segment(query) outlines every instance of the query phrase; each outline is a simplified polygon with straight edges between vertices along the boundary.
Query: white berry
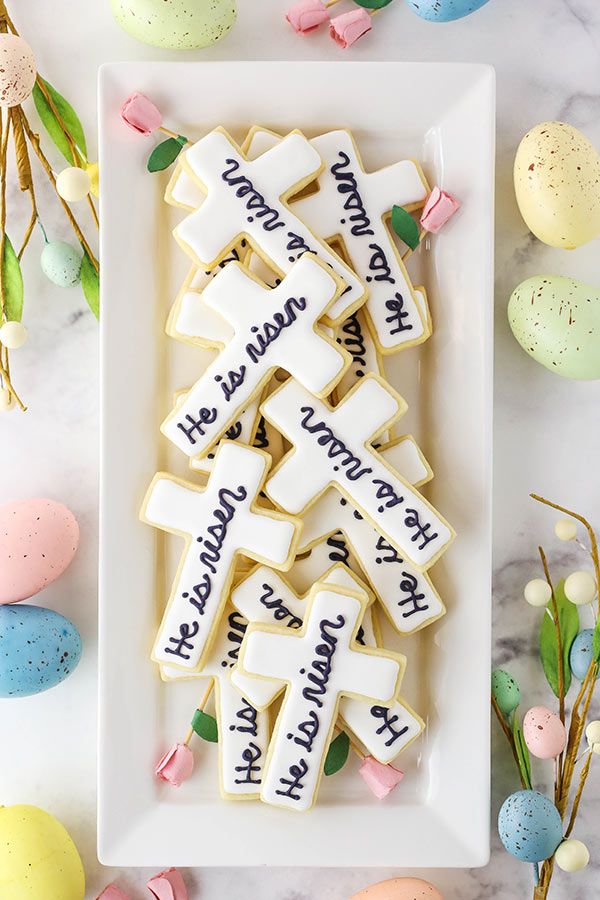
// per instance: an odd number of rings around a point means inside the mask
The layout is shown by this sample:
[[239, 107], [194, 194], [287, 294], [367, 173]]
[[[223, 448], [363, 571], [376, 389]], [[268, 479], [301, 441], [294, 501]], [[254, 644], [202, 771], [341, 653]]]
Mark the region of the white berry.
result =
[[566, 872], [574, 872], [582, 870], [588, 865], [590, 858], [589, 851], [584, 843], [576, 839], [570, 838], [562, 842], [557, 849], [555, 855], [555, 861], [559, 868]]
[[26, 327], [22, 323], [15, 321], [7, 321], [0, 328], [0, 341], [8, 350], [16, 350], [23, 346], [27, 340], [28, 334]]
[[88, 172], [83, 169], [76, 167], [68, 167], [59, 173], [56, 179], [56, 187], [59, 194], [62, 198], [68, 202], [76, 202], [82, 200], [89, 194], [91, 187], [91, 180]]
[[573, 573], [567, 577], [564, 586], [564, 591], [567, 599], [578, 606], [586, 605], [592, 602], [596, 595], [596, 583], [592, 574], [585, 571], [579, 571]]
[[12, 410], [16, 407], [16, 402], [13, 394], [9, 390], [8, 388], [0, 388], [0, 412], [7, 412]]
[[600, 753], [600, 720], [594, 720], [587, 725], [585, 733], [588, 744], [595, 752]]
[[570, 541], [575, 540], [577, 533], [577, 526], [574, 520], [570, 518], [562, 518], [555, 523], [554, 530], [557, 538], [563, 541]]
[[530, 581], [526, 584], [524, 591], [525, 600], [532, 606], [537, 607], [542, 607], [547, 605], [551, 598], [552, 594], [549, 584], [545, 580], [537, 578]]

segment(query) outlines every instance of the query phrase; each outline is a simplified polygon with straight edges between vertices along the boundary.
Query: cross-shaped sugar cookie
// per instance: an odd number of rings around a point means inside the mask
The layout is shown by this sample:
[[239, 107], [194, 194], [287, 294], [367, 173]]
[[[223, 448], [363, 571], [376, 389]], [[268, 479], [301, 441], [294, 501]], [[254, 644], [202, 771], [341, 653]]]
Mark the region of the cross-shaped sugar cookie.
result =
[[186, 150], [181, 157], [185, 170], [206, 192], [206, 197], [199, 208], [186, 217], [175, 229], [174, 236], [200, 267], [211, 268], [243, 237], [282, 276], [299, 257], [306, 252], [315, 252], [343, 280], [346, 290], [327, 313], [332, 322], [343, 318], [364, 302], [367, 290], [351, 269], [292, 212], [285, 202], [288, 197], [300, 190], [318, 174], [322, 166], [319, 154], [301, 133], [292, 132], [258, 160], [248, 160], [225, 130], [218, 127]]
[[240, 613], [229, 606], [225, 609], [214, 643], [201, 673], [186, 673], [171, 666], [161, 666], [161, 675], [166, 680], [179, 680], [183, 678], [210, 678], [214, 682], [215, 708], [218, 727], [219, 773], [222, 796], [232, 799], [250, 799], [259, 797], [263, 766], [266, 758], [269, 739], [269, 711], [255, 709], [241, 694], [231, 681], [231, 673], [237, 662], [239, 649], [248, 624]]
[[[429, 193], [429, 188], [419, 165], [413, 160], [404, 160], [371, 173], [365, 172], [358, 149], [350, 131], [337, 130], [311, 138], [311, 144], [320, 154], [325, 167], [318, 177], [318, 190], [295, 197], [292, 204], [293, 211], [320, 237], [327, 241], [341, 240], [354, 270], [368, 286], [369, 294], [365, 308], [376, 341], [382, 353], [392, 353], [425, 340], [430, 335], [428, 314], [421, 311], [422, 298], [417, 296], [385, 221], [395, 204], [410, 210], [423, 205]], [[254, 128], [243, 143], [249, 158], [258, 159], [281, 141], [279, 135], [264, 129]]]
[[419, 568], [427, 568], [442, 554], [454, 537], [453, 530], [421, 494], [396, 473], [369, 444], [406, 410], [406, 405], [400, 396], [377, 375], [368, 375], [334, 408], [313, 396], [292, 378], [262, 404], [261, 411], [287, 438], [294, 446], [274, 470], [266, 485], [266, 493], [279, 507], [296, 514], [304, 513], [330, 485], [335, 486], [354, 507], [367, 518], [383, 537]]
[[317, 584], [312, 591], [305, 613], [303, 629], [292, 633], [280, 628], [261, 625], [249, 625], [239, 656], [240, 671], [244, 674], [284, 681], [288, 684], [269, 749], [260, 798], [267, 803], [299, 811], [308, 810], [315, 801], [323, 769], [323, 759], [331, 738], [337, 717], [339, 703], [341, 696], [352, 696], [383, 705], [391, 703], [396, 695], [403, 671], [404, 658], [380, 650], [361, 648], [355, 640], [366, 606], [365, 598], [341, 588]]
[[152, 657], [156, 662], [175, 666], [189, 671], [200, 670], [205, 660], [225, 603], [239, 552], [280, 569], [290, 568], [300, 523], [290, 517], [256, 508], [255, 501], [262, 488], [270, 460], [266, 453], [224, 440], [218, 450], [206, 488], [201, 488], [164, 473], [155, 475], [144, 502], [141, 515], [142, 521], [185, 538], [186, 546], [174, 582], [170, 598], [159, 629]]
[[204, 290], [203, 299], [207, 306], [218, 312], [233, 325], [234, 336], [163, 423], [160, 430], [188, 456], [204, 456], [266, 384], [277, 368], [283, 367], [310, 391], [322, 396], [329, 393], [349, 363], [349, 357], [333, 340], [317, 327], [317, 322], [340, 291], [339, 281], [325, 265], [312, 254], [305, 254], [276, 288], [270, 290], [238, 263], [229, 263]]

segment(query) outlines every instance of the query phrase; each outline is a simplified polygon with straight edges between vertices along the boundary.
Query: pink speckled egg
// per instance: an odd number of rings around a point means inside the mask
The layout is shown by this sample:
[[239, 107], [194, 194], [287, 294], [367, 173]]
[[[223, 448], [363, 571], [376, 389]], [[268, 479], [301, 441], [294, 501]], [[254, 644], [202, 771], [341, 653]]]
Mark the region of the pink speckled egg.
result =
[[526, 714], [523, 723], [523, 735], [528, 748], [535, 757], [542, 759], [555, 759], [564, 749], [567, 742], [567, 735], [565, 727], [558, 716], [543, 706], [532, 707]]
[[408, 877], [400, 877], [377, 883], [366, 888], [354, 895], [350, 900], [443, 900], [442, 894], [430, 883], [418, 878]]
[[33, 596], [61, 575], [71, 562], [77, 549], [79, 540], [79, 526], [72, 512], [62, 504], [49, 499], [34, 498], [9, 503], [0, 507], [0, 604], [14, 603]]
[[0, 106], [5, 108], [17, 106], [31, 95], [36, 79], [36, 65], [33, 53], [29, 45], [19, 36], [8, 33], [0, 34]]

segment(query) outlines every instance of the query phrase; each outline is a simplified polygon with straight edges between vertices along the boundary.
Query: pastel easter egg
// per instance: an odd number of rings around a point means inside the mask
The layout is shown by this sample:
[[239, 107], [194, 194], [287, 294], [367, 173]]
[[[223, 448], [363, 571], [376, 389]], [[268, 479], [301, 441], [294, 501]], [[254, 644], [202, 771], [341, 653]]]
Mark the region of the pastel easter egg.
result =
[[34, 86], [37, 73], [35, 59], [30, 46], [19, 36], [9, 33], [2, 33], [0, 37], [0, 107], [13, 107], [20, 104], [30, 96]]
[[565, 377], [581, 380], [600, 379], [600, 290], [582, 282], [568, 277], [547, 275], [532, 277], [520, 283], [511, 296], [508, 305], [508, 320], [514, 336], [523, 349], [538, 362], [550, 370]]
[[514, 678], [507, 672], [501, 669], [495, 669], [492, 674], [492, 694], [502, 713], [506, 716], [510, 715], [518, 706], [521, 698], [519, 686]]
[[134, 38], [146, 44], [178, 50], [202, 48], [214, 43], [226, 35], [236, 20], [236, 0], [215, 0], [191, 3], [187, 0], [111, 0], [111, 8], [116, 21]]
[[48, 279], [57, 286], [65, 288], [72, 287], [79, 284], [82, 260], [82, 253], [75, 247], [65, 241], [55, 240], [45, 244], [40, 259], [41, 268]]
[[81, 657], [82, 644], [79, 632], [70, 621], [58, 613], [42, 607], [21, 604], [0, 606], [0, 698], [11, 698], [33, 695], [52, 688], [68, 677], [76, 667]]
[[589, 628], [579, 632], [572, 644], [569, 655], [569, 663], [572, 674], [582, 682], [586, 675], [593, 658], [593, 629]]
[[525, 715], [523, 723], [523, 735], [528, 748], [533, 755], [540, 759], [554, 759], [564, 750], [567, 740], [567, 733], [564, 725], [558, 716], [543, 706], [538, 706], [530, 709]]
[[426, 20], [434, 22], [450, 22], [465, 17], [479, 9], [486, 4], [489, 0], [406, 0], [407, 4], [417, 15]]
[[553, 803], [544, 795], [534, 790], [523, 790], [510, 795], [504, 802], [500, 810], [498, 820], [498, 829], [501, 840], [506, 850], [518, 859], [525, 862], [539, 862], [552, 856], [562, 839], [562, 823], [558, 811]]
[[350, 900], [443, 900], [442, 894], [432, 884], [419, 878], [407, 877], [399, 877], [376, 883], [360, 891], [351, 897]]
[[48, 499], [34, 498], [9, 503], [0, 507], [0, 604], [17, 602], [32, 597], [61, 575], [72, 561], [79, 543], [79, 526], [72, 512], [61, 503]]
[[15, 805], [0, 808], [0, 897], [5, 900], [83, 900], [85, 892], [85, 878], [82, 862], [76, 847], [64, 826], [48, 813], [34, 806]]
[[514, 167], [514, 179], [517, 202], [522, 216], [528, 228], [543, 242], [555, 247], [571, 249], [581, 246], [600, 234], [600, 157], [592, 144], [578, 129], [561, 122], [552, 121], [540, 124], [529, 131], [522, 140], [517, 151]]

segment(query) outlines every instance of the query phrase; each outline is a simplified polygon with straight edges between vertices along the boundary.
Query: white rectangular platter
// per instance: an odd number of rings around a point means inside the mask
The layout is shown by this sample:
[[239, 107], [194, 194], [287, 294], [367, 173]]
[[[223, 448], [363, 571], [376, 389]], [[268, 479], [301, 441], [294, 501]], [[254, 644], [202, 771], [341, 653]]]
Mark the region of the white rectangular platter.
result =
[[[487, 66], [412, 63], [186, 62], [182, 63], [125, 63], [103, 67], [100, 76], [100, 120], [102, 188], [102, 432], [100, 593], [99, 858], [110, 865], [466, 867], [486, 864], [489, 850], [489, 723], [494, 130], [494, 72]], [[253, 123], [284, 133], [298, 127], [310, 137], [337, 126], [353, 130], [368, 171], [412, 155], [421, 161], [430, 184], [446, 188], [462, 200], [462, 210], [437, 237], [428, 239], [411, 260], [412, 281], [426, 285], [434, 323], [433, 338], [387, 362], [388, 378], [410, 404], [400, 430], [414, 433], [436, 474], [425, 493], [455, 527], [459, 538], [431, 573], [449, 613], [428, 629], [394, 644], [409, 657], [402, 695], [427, 720], [426, 732], [397, 760], [407, 777], [383, 803], [375, 800], [358, 774], [354, 756], [339, 775], [325, 780], [315, 809], [304, 816], [254, 803], [224, 801], [219, 797], [215, 746], [195, 740], [196, 767], [192, 779], [178, 790], [158, 782], [152, 774], [156, 761], [174, 741], [183, 739], [203, 687], [197, 683], [163, 684], [149, 655], [168, 589], [168, 575], [176, 545], [137, 520], [141, 501], [153, 474], [161, 468], [185, 476], [188, 471], [159, 434], [159, 424], [170, 407], [174, 390], [187, 386], [205, 365], [205, 354], [165, 337], [166, 315], [190, 265], [169, 234], [180, 217], [162, 201], [167, 175], [149, 175], [144, 168], [153, 140], [136, 136], [119, 121], [119, 105], [134, 89], [148, 94], [162, 111], [167, 126], [194, 139], [222, 124], [240, 141]]]

